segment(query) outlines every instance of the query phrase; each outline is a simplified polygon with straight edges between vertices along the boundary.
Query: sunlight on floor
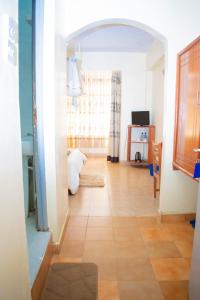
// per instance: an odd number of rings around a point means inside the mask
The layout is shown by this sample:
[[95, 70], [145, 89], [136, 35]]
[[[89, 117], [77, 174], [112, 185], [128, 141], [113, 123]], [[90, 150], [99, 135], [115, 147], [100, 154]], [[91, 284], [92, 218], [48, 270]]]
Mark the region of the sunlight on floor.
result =
[[69, 198], [71, 211], [71, 215], [84, 216], [156, 216], [158, 213], [158, 199], [154, 199], [153, 194], [153, 180], [149, 173], [149, 169], [139, 168], [135, 168], [129, 165], [123, 164], [115, 164], [107, 163], [104, 158], [90, 158], [87, 162], [86, 167], [88, 172], [99, 173], [105, 174], [106, 180], [106, 185], [102, 188], [93, 188], [81, 187], [76, 195]]

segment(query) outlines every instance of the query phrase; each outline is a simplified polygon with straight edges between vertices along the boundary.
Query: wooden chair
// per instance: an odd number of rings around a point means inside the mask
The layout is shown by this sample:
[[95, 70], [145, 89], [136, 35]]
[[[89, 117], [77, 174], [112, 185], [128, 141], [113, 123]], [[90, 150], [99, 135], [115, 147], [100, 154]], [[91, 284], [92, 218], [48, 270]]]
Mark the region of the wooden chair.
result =
[[156, 198], [156, 192], [159, 191], [160, 191], [160, 186], [161, 170], [161, 166], [162, 148], [162, 143], [157, 143], [159, 144], [152, 143], [152, 147], [153, 161], [153, 170], [154, 188], [154, 198]]

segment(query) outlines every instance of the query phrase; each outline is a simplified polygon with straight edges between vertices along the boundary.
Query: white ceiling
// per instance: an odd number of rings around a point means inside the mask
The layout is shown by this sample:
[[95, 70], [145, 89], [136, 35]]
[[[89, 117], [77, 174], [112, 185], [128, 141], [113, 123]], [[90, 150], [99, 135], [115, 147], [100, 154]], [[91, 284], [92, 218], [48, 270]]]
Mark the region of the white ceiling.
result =
[[154, 37], [145, 31], [141, 29], [130, 26], [118, 25], [114, 25], [107, 27], [101, 27], [92, 32], [86, 32], [72, 41], [70, 42], [75, 45], [76, 50], [80, 49], [81, 51], [86, 52], [94, 52], [98, 51], [107, 52], [105, 51], [111, 52], [115, 51], [116, 52], [146, 52], [154, 41]]

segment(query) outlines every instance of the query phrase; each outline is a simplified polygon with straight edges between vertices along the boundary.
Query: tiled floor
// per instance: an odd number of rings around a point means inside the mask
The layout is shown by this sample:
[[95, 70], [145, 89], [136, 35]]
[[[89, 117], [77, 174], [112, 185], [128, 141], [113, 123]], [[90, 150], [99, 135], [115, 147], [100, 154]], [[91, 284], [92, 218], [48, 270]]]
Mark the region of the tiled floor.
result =
[[[157, 215], [158, 200], [153, 199], [152, 179], [144, 169], [136, 169], [122, 165], [107, 165], [98, 158], [95, 162], [95, 169], [106, 173], [106, 188], [81, 188], [76, 196], [71, 196], [71, 214], [60, 255], [55, 255], [52, 262], [93, 262], [97, 264], [99, 272], [99, 300], [184, 300], [188, 299], [187, 291], [193, 235], [193, 229], [186, 223], [172, 224], [161, 224]], [[89, 167], [94, 165], [94, 161], [89, 161]]]
[[97, 172], [105, 174], [106, 184], [104, 188], [93, 188], [81, 187], [76, 195], [70, 197], [71, 215], [80, 216], [148, 216], [146, 215], [154, 216], [158, 214], [158, 199], [153, 199], [153, 179], [149, 174], [149, 170], [142, 168], [136, 168], [122, 164], [115, 164], [107, 163], [105, 159], [99, 158], [94, 159], [89, 159], [86, 164], [86, 169], [90, 172], [96, 173]]

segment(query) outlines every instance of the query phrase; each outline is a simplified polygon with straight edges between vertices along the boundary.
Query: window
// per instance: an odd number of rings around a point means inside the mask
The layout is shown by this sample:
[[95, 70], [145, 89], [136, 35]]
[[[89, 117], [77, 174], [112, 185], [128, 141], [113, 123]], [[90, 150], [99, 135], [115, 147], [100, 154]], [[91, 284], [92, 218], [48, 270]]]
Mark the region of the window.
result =
[[107, 146], [107, 142], [109, 134], [110, 120], [111, 89], [111, 80], [112, 72], [102, 72], [86, 71], [82, 73], [83, 87], [84, 94], [77, 98], [77, 104], [75, 105], [72, 104], [72, 97], [68, 97], [67, 106], [68, 117], [67, 121], [68, 141], [68, 147], [96, 147], [102, 147], [103, 148]]

